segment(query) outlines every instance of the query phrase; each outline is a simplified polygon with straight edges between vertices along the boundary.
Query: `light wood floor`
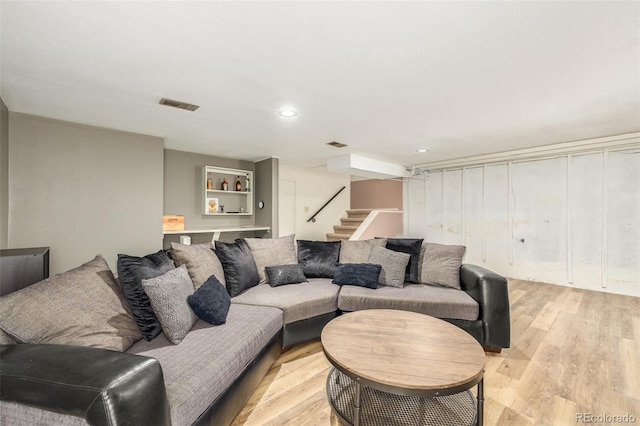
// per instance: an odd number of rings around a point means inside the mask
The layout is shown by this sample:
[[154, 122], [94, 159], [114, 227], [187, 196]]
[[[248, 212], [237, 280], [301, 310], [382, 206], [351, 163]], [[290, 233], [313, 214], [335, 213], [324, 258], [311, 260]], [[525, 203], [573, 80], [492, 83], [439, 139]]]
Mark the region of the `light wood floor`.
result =
[[[576, 413], [590, 413], [596, 415], [634, 415], [640, 425], [640, 298], [609, 294], [517, 280], [509, 280], [512, 329], [512, 345], [498, 354], [487, 354], [485, 378], [485, 425], [576, 425]], [[232, 425], [339, 425], [326, 399], [325, 383], [330, 365], [324, 356], [319, 340], [295, 346], [283, 353], [273, 366], [243, 410]]]

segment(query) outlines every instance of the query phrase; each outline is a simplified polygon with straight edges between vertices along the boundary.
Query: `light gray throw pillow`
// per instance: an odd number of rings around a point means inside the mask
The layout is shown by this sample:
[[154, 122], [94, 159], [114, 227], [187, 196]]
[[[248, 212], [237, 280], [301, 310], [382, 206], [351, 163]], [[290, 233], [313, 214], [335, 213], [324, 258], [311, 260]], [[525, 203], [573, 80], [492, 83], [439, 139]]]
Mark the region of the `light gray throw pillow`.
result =
[[295, 246], [294, 234], [278, 238], [269, 238], [265, 239], [259, 238], [246, 238], [245, 240], [250, 250], [255, 262], [258, 272], [261, 284], [268, 283], [268, 278], [265, 269], [267, 267], [294, 264], [298, 263]]
[[213, 275], [224, 285], [226, 285], [222, 264], [215, 253], [212, 249], [211, 243], [187, 245], [171, 242], [171, 256], [178, 265], [185, 265], [195, 287], [197, 289]]
[[372, 239], [368, 240], [342, 240], [341, 245], [339, 263], [367, 263], [373, 246], [381, 247], [385, 247], [386, 243], [386, 239]]
[[158, 277], [142, 280], [142, 287], [149, 298], [154, 312], [158, 319], [167, 338], [174, 344], [179, 344], [190, 330], [198, 319], [196, 315], [191, 309], [188, 303], [188, 297], [196, 291], [189, 276], [185, 264]]
[[428, 284], [432, 284], [459, 289], [461, 289], [460, 282], [460, 268], [466, 250], [466, 246], [456, 245], [445, 245], [433, 243], [423, 243], [424, 254], [421, 265], [420, 282]]
[[405, 271], [411, 255], [407, 253], [398, 252], [377, 246], [373, 246], [368, 259], [368, 263], [377, 264], [381, 265], [382, 269], [379, 278], [379, 284], [400, 288], [404, 288]]
[[0, 327], [16, 341], [22, 343], [39, 343], [76, 345], [123, 351], [142, 338], [139, 328], [128, 309], [128, 305], [106, 261], [101, 255], [97, 255], [94, 259], [78, 267], [51, 277], [20, 290], [0, 298]]

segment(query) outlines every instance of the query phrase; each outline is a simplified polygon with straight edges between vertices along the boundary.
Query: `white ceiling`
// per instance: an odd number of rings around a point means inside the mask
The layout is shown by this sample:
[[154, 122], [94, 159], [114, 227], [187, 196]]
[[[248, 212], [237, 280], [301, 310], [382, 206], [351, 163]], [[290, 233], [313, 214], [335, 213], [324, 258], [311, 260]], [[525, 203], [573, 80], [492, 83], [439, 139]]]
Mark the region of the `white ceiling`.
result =
[[[327, 157], [350, 153], [406, 165], [624, 133], [640, 130], [640, 2], [270, 2], [118, 2], [1, 1], [1, 94], [9, 110], [163, 137], [167, 148], [252, 160], [276, 155], [283, 164], [310, 166], [324, 164]], [[182, 111], [157, 104], [164, 97], [201, 105], [197, 112]], [[289, 106], [300, 112], [296, 118], [280, 118], [276, 111]], [[340, 150], [324, 145], [335, 140], [350, 145]], [[431, 148], [428, 153], [416, 154], [417, 148]]]

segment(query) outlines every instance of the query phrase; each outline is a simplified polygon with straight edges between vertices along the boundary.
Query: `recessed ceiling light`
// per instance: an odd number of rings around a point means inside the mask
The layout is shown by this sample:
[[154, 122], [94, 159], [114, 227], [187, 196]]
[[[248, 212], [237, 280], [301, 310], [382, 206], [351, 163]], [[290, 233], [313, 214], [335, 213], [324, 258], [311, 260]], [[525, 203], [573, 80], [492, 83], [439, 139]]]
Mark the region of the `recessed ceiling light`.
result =
[[280, 116], [289, 118], [290, 117], [294, 117], [298, 115], [298, 112], [293, 110], [287, 109], [279, 111], [279, 114]]
[[428, 149], [422, 148], [424, 149], [417, 149], [417, 152], [420, 153], [424, 153], [429, 151], [429, 149]]

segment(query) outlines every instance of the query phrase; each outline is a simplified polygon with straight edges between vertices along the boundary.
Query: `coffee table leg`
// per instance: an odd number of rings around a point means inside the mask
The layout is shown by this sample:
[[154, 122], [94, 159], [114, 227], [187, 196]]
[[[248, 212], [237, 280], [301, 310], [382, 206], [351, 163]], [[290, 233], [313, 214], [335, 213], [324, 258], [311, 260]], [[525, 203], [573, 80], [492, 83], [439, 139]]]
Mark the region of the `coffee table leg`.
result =
[[361, 396], [361, 384], [357, 381], [356, 380], [355, 387], [354, 410], [354, 421], [353, 425], [355, 426], [359, 426], [360, 424], [360, 418]]
[[477, 397], [478, 395], [477, 413], [478, 423], [477, 421], [478, 426], [483, 426], [483, 411], [484, 399], [483, 384], [483, 380], [482, 378], [478, 384], [478, 388]]

